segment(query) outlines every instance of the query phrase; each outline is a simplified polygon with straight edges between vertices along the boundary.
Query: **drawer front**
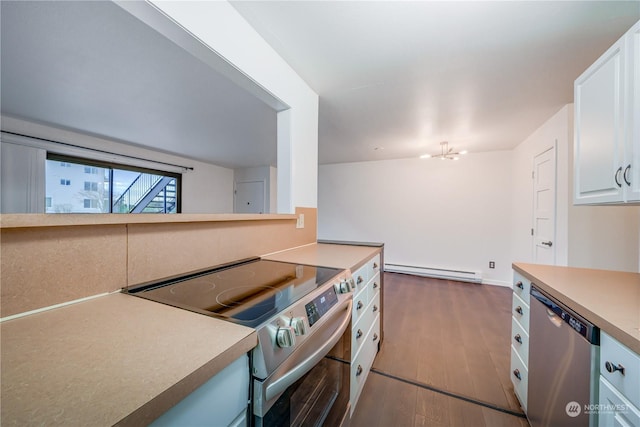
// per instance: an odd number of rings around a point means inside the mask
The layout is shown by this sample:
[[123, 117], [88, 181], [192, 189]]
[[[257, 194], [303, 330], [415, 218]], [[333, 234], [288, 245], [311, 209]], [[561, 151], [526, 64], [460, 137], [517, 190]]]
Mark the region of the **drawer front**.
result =
[[372, 326], [368, 331], [366, 335], [360, 351], [355, 357], [352, 362], [351, 367], [350, 395], [351, 409], [352, 415], [363, 387], [365, 383], [374, 360], [377, 353], [380, 325], [379, 316], [377, 316]]
[[365, 289], [368, 282], [368, 276], [367, 272], [368, 266], [366, 263], [365, 265], [359, 268], [356, 272], [352, 274], [355, 284], [356, 288], [354, 291], [354, 295], [359, 293]]
[[356, 324], [366, 311], [366, 308], [369, 302], [367, 296], [366, 287], [364, 292], [359, 292], [358, 294], [354, 294], [353, 298], [352, 313], [352, 324]]
[[513, 350], [514, 348], [522, 361], [528, 369], [529, 342], [529, 335], [516, 320], [512, 316], [512, 328], [511, 343]]
[[380, 293], [380, 274], [378, 271], [369, 282], [367, 287], [368, 297], [369, 301], [372, 301], [375, 296]]
[[367, 274], [368, 274], [367, 278], [369, 279], [373, 278], [376, 274], [380, 272], [380, 256], [379, 254], [375, 256], [371, 259], [371, 260], [367, 262], [366, 267], [367, 265]]
[[519, 273], [514, 270], [513, 286], [513, 290], [514, 294], [518, 295], [527, 305], [530, 305], [530, 296], [531, 282]]
[[626, 426], [640, 427], [640, 410], [632, 405], [622, 394], [604, 378], [600, 375], [599, 380], [599, 395], [598, 426], [603, 427], [628, 427]]
[[514, 293], [512, 303], [512, 314], [513, 318], [517, 320], [523, 328], [525, 332], [529, 333], [529, 306], [521, 299]]
[[510, 376], [514, 387], [515, 392], [523, 408], [526, 413], [527, 405], [528, 377], [528, 372], [527, 368], [519, 357], [516, 350], [512, 347], [511, 350], [511, 372]]
[[380, 293], [376, 293], [373, 297], [367, 309], [370, 314], [372, 318], [379, 315], [381, 311], [380, 298]]
[[[640, 408], [640, 355], [636, 354], [613, 338], [601, 331], [601, 339], [600, 374], [635, 406]], [[624, 367], [624, 374], [619, 370], [613, 368]], [[609, 372], [608, 368], [614, 372]]]
[[352, 331], [352, 354], [355, 358], [363, 344], [366, 340], [366, 336], [371, 327], [374, 320], [375, 316], [372, 310], [368, 307], [361, 310], [362, 312], [358, 319], [354, 324]]

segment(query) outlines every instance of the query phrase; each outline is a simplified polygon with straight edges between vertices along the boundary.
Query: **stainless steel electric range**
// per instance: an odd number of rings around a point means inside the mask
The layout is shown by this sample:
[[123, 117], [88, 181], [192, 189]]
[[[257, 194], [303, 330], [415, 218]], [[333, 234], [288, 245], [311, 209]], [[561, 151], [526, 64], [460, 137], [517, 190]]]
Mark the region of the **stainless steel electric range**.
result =
[[251, 353], [252, 389], [251, 409], [253, 424], [258, 426], [339, 425], [348, 417], [349, 395], [350, 334], [347, 330], [351, 319], [353, 280], [348, 270], [280, 262], [253, 258], [129, 288], [126, 293], [254, 328], [258, 335], [258, 345]]

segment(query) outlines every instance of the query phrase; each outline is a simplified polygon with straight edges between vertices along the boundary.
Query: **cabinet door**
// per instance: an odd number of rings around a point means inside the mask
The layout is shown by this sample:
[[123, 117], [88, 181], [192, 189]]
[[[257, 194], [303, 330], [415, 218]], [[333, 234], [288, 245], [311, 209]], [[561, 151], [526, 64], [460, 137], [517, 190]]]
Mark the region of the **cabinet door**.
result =
[[598, 427], [640, 427], [640, 412], [621, 394], [607, 381], [602, 377], [600, 377], [599, 384], [598, 421]]
[[574, 204], [610, 203], [623, 201], [623, 189], [624, 121], [624, 98], [625, 38], [623, 37], [579, 77], [574, 84], [575, 119], [574, 150]]
[[638, 21], [627, 34], [628, 71], [629, 70], [627, 83], [631, 89], [626, 91], [629, 96], [627, 109], [628, 113], [626, 120], [629, 123], [626, 143], [625, 174], [623, 177], [627, 186], [627, 201], [631, 201], [636, 202], [640, 201], [640, 21]]

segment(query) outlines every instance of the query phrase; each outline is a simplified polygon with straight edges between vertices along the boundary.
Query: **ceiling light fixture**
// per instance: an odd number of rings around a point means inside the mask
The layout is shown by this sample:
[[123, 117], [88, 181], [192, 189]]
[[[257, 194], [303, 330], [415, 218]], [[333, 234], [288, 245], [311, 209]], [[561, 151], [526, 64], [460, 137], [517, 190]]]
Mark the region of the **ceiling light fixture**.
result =
[[465, 150], [458, 152], [454, 152], [452, 148], [449, 148], [447, 140], [440, 143], [441, 147], [441, 153], [434, 155], [427, 154], [419, 156], [421, 159], [432, 158], [439, 158], [443, 160], [459, 160], [459, 155], [463, 155], [469, 152]]

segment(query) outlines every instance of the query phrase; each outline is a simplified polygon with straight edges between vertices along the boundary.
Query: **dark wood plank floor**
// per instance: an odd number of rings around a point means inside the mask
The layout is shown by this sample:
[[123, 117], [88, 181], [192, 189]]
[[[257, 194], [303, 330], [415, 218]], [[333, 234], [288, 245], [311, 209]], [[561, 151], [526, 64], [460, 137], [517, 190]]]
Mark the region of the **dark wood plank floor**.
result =
[[[509, 288], [465, 283], [389, 273], [385, 273], [384, 318], [385, 340], [373, 367], [377, 371], [512, 411], [522, 412], [509, 378], [512, 292]], [[528, 426], [525, 419], [379, 374], [371, 371], [352, 419], [351, 426]]]

